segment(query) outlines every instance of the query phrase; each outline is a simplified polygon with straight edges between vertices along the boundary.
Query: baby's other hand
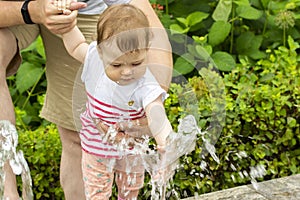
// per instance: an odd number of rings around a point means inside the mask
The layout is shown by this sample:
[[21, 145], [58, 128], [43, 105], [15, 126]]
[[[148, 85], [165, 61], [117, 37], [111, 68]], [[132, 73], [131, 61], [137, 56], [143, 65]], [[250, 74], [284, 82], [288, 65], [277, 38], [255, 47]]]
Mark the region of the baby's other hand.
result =
[[53, 5], [57, 7], [58, 10], [62, 11], [62, 14], [68, 15], [71, 14], [72, 10], [71, 12], [70, 7], [71, 2], [74, 2], [70, 0], [53, 0]]
[[163, 185], [167, 183], [173, 176], [175, 173], [175, 171], [179, 162], [179, 160], [178, 159], [172, 162], [168, 162], [167, 157], [165, 152], [159, 151], [158, 150], [160, 157], [160, 168], [154, 173], [152, 177], [153, 181], [157, 182], [159, 185]]

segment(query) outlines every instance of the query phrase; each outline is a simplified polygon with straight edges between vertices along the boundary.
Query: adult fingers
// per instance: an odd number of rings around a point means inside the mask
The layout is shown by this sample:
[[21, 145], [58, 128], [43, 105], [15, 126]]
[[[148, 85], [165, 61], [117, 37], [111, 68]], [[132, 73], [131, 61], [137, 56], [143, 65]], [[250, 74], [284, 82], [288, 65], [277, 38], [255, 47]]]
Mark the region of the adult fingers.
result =
[[67, 23], [63, 24], [62, 23], [58, 24], [45, 24], [45, 25], [52, 33], [57, 34], [63, 34], [70, 31], [76, 24], [76, 19], [75, 21], [71, 23]]
[[73, 11], [74, 10], [78, 10], [86, 7], [88, 5], [86, 3], [82, 2], [71, 2], [70, 5], [69, 9]]
[[61, 34], [65, 33], [69, 31], [75, 26], [77, 21], [76, 22], [77, 11], [71, 11], [73, 12], [69, 15], [53, 15], [48, 17], [44, 23], [44, 24], [52, 33], [57, 34]]

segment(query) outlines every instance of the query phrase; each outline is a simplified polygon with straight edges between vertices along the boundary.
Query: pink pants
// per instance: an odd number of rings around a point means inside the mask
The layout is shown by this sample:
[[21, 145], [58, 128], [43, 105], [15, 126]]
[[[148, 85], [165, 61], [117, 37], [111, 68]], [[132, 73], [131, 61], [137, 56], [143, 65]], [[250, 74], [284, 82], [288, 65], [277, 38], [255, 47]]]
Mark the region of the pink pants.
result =
[[112, 186], [115, 174], [116, 175], [115, 180], [118, 189], [118, 193], [119, 199], [133, 200], [138, 198], [139, 189], [143, 187], [144, 181], [144, 168], [141, 159], [136, 155], [131, 155], [125, 156], [120, 159], [103, 158], [92, 155], [82, 150], [82, 163], [83, 177], [85, 190], [86, 200], [107, 200], [111, 197], [112, 191]]

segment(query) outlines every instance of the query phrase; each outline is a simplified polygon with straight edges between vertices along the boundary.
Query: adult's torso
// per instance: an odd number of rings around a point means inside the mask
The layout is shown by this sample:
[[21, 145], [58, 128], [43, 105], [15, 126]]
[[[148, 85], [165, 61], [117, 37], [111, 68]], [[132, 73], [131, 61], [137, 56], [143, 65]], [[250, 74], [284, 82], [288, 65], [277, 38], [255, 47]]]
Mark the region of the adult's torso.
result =
[[87, 7], [79, 10], [79, 14], [85, 14], [90, 15], [99, 14], [103, 12], [109, 5], [118, 4], [128, 3], [132, 0], [80, 0], [78, 1], [87, 3]]

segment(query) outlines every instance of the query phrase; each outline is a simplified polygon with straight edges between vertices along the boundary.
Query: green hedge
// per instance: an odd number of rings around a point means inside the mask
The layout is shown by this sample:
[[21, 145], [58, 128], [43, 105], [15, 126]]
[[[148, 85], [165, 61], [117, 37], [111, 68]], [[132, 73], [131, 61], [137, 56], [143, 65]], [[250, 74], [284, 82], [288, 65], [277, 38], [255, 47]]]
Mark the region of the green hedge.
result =
[[[198, 144], [200, 148], [183, 160], [184, 166], [175, 176], [176, 190], [183, 194], [192, 195], [196, 192], [200, 194], [250, 183], [251, 168], [262, 166], [266, 169], [266, 176], [257, 180], [266, 180], [300, 173], [300, 118], [299, 114], [300, 108], [300, 58], [297, 52], [299, 45], [289, 36], [288, 43], [290, 48], [280, 47], [274, 51], [267, 50], [267, 58], [254, 63], [249, 62], [246, 57], [240, 57], [240, 64], [230, 72], [221, 74], [225, 86], [226, 100], [226, 113], [225, 124], [215, 146], [220, 163], [216, 162], [211, 155], [207, 154], [203, 160], [200, 156], [203, 149], [203, 141], [199, 138]], [[220, 105], [215, 97], [211, 95], [209, 91], [215, 91], [204, 81], [208, 78], [195, 77], [188, 80], [199, 100], [199, 124], [203, 130], [207, 130], [209, 134], [215, 135], [210, 125], [215, 114], [221, 116], [219, 119], [222, 123], [222, 113], [221, 106], [215, 110], [213, 105]], [[179, 101], [182, 89], [177, 85], [172, 85], [170, 98], [167, 102], [168, 115], [173, 119], [184, 113], [184, 109], [180, 107]], [[216, 73], [211, 71], [210, 75], [216, 83], [215, 88], [219, 87]], [[206, 169], [200, 168], [201, 164], [207, 164]]]
[[[29, 166], [31, 174], [33, 187], [32, 189], [34, 194], [35, 199], [63, 199], [63, 192], [60, 186], [59, 176], [59, 172], [61, 151], [61, 144], [58, 132], [55, 125], [52, 124], [45, 127], [42, 126], [37, 129], [33, 131], [25, 131], [19, 130], [19, 147], [23, 152]], [[18, 179], [19, 186], [21, 186], [21, 181], [19, 176]]]
[[[300, 99], [300, 76], [299, 57], [296, 52], [300, 45], [289, 38], [288, 43], [290, 48], [280, 47], [275, 50], [267, 50], [267, 58], [254, 63], [249, 62], [246, 57], [240, 57], [241, 64], [229, 73], [224, 73], [220, 76], [217, 72], [204, 69], [200, 70], [201, 76], [190, 78], [187, 85], [183, 86], [176, 84], [172, 84], [169, 92], [170, 96], [166, 102], [166, 111], [175, 129], [181, 116], [191, 113], [197, 113], [201, 129], [214, 136], [210, 141], [215, 143], [216, 154], [221, 162], [217, 163], [210, 154], [205, 154], [202, 138], [199, 137], [195, 151], [181, 159], [182, 166], [175, 174], [172, 186], [181, 198], [188, 196], [193, 196], [195, 192], [200, 194], [250, 183], [250, 168], [262, 165], [266, 170], [266, 175], [258, 180], [266, 180], [295, 174], [300, 172], [300, 127], [299, 123]], [[33, 190], [36, 199], [62, 199], [63, 195], [59, 182], [59, 163], [61, 151], [61, 146], [58, 134], [54, 125], [40, 126], [36, 131], [19, 131], [20, 148], [23, 150], [30, 167], [34, 186]], [[141, 195], [141, 199], [147, 199], [151, 190], [150, 186], [146, 183]], [[214, 121], [219, 121], [219, 125], [223, 127], [220, 135], [216, 135], [214, 127], [210, 127]], [[187, 91], [191, 91], [198, 101], [196, 107], [192, 103], [192, 98]], [[201, 166], [206, 163], [206, 168]], [[226, 99], [225, 104], [221, 101]]]

